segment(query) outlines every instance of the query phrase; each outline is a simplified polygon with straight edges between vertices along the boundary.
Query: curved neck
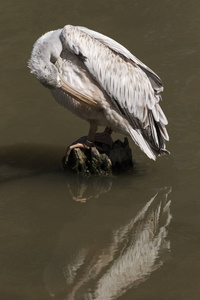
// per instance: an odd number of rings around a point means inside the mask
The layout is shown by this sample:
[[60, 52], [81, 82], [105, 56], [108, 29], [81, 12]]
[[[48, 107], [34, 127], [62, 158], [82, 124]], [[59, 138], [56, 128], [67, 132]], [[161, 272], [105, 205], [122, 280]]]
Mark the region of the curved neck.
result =
[[52, 68], [53, 67], [54, 67], [51, 63], [55, 63], [58, 58], [60, 57], [60, 53], [62, 52], [62, 44], [60, 40], [60, 36], [61, 30], [62, 29], [48, 32], [39, 38], [34, 45], [31, 55], [31, 57], [28, 63], [28, 66], [33, 74], [34, 74], [41, 83], [46, 82], [45, 78], [49, 71], [49, 75]]

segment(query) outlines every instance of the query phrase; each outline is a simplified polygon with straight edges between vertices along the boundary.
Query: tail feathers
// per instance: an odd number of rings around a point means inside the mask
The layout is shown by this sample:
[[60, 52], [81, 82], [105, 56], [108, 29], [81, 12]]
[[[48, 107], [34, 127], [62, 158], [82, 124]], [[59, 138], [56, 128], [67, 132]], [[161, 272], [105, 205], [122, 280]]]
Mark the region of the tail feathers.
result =
[[136, 129], [136, 130], [132, 128], [129, 128], [129, 133], [134, 142], [138, 145], [143, 152], [151, 159], [156, 160], [156, 156], [155, 154], [156, 152], [158, 156], [161, 156], [170, 154], [170, 152], [165, 148], [165, 144], [164, 142], [160, 149], [154, 146], [147, 142], [140, 131]]
[[131, 137], [134, 141], [141, 149], [150, 159], [156, 160], [156, 157], [153, 150], [152, 150], [150, 146], [144, 138], [140, 131], [138, 130], [136, 130], [130, 127], [129, 129], [129, 133]]
[[161, 156], [165, 155], [169, 155], [170, 153], [167, 149], [163, 148], [160, 150], [159, 156], [160, 155]]

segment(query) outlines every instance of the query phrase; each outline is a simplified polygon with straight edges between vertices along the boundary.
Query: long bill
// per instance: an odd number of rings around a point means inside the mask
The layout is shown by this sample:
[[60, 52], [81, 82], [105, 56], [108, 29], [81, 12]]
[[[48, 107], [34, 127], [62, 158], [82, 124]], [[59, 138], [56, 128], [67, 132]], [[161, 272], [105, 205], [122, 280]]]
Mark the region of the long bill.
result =
[[100, 107], [97, 101], [93, 100], [90, 96], [85, 95], [76, 90], [66, 83], [60, 74], [58, 73], [60, 79], [62, 83], [62, 86], [60, 88], [63, 92], [71, 96], [75, 99], [82, 104], [86, 105], [95, 109], [99, 109]]

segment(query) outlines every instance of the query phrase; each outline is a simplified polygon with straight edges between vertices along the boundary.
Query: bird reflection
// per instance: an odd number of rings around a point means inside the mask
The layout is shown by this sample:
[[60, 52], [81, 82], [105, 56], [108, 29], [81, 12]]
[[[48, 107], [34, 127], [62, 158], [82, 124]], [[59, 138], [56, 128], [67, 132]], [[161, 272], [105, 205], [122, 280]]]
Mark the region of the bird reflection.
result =
[[59, 275], [63, 280], [58, 283], [54, 283], [59, 278], [53, 276], [55, 264], [49, 265], [44, 272], [44, 276], [45, 284], [51, 296], [61, 299], [107, 300], [116, 299], [126, 292], [129, 289], [147, 280], [150, 274], [161, 266], [166, 258], [166, 254], [170, 249], [170, 243], [167, 239], [168, 229], [171, 220], [170, 205], [171, 201], [167, 198], [172, 189], [164, 188], [157, 193], [154, 197], [150, 199], [138, 213], [124, 225], [113, 231], [109, 241], [101, 247], [97, 247], [94, 243], [83, 245], [76, 250], [70, 258], [68, 257], [60, 270], [63, 270]]

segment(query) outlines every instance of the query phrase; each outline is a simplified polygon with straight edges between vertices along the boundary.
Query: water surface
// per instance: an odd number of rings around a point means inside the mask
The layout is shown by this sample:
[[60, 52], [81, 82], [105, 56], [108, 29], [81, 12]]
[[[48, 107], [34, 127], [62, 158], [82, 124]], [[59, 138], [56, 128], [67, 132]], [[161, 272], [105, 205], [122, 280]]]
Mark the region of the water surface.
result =
[[[199, 134], [200, 124], [199, 111], [200, 43], [199, 39], [200, 25], [199, 21], [200, 11], [200, 1], [129, 1], [54, 1], [20, 1], [17, 5], [14, 0], [8, 0], [2, 4], [1, 29], [1, 58], [2, 87], [0, 91], [0, 184], [0, 262], [0, 288], [1, 298], [6, 300], [41, 299], [136, 299], [199, 299], [200, 295], [199, 281], [200, 275], [200, 247], [199, 232], [200, 224], [199, 211], [200, 207], [199, 192], [200, 145]], [[60, 162], [67, 146], [79, 137], [87, 134], [88, 124], [74, 116], [56, 103], [48, 91], [36, 81], [27, 68], [27, 63], [33, 44], [37, 38], [47, 31], [63, 27], [67, 24], [82, 25], [101, 32], [117, 40], [161, 76], [164, 86], [162, 107], [169, 120], [168, 130], [170, 137], [168, 148], [171, 152], [171, 156], [161, 158], [154, 162], [150, 160], [130, 141], [135, 162], [135, 171], [108, 178], [98, 178], [86, 179], [64, 173], [60, 167]], [[124, 138], [116, 134], [114, 138]]]

